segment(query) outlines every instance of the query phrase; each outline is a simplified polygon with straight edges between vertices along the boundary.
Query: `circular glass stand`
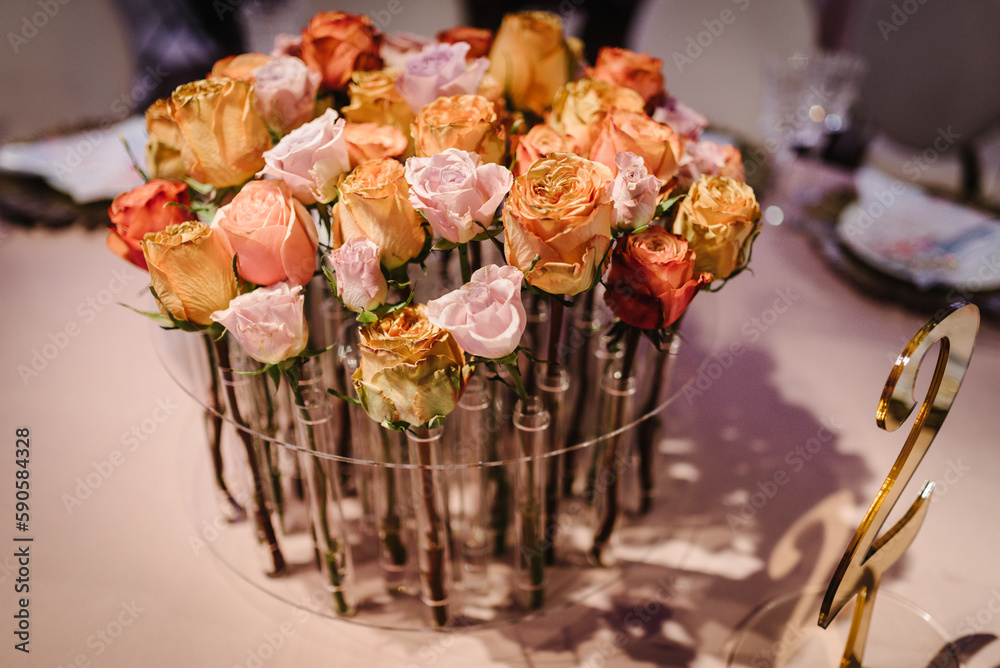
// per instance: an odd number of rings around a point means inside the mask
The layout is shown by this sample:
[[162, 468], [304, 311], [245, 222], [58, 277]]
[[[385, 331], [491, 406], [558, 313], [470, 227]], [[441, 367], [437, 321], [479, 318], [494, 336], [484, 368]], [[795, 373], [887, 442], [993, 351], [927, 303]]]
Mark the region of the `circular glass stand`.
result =
[[[620, 581], [628, 568], [645, 564], [645, 556], [681, 531], [674, 519], [693, 482], [664, 474], [678, 455], [658, 446], [663, 431], [644, 431], [695, 378], [708, 359], [684, 359], [675, 346], [665, 366], [642, 364], [634, 403], [624, 409], [616, 398], [615, 424], [603, 423], [600, 370], [584, 383], [588, 396], [580, 412], [572, 394], [542, 401], [558, 417], [548, 428], [561, 430], [562, 444], [575, 422], [586, 423], [589, 436], [571, 446], [518, 449], [528, 438], [517, 430], [511, 397], [486, 429], [469, 428], [475, 402], [469, 389], [433, 446], [434, 458], [423, 460], [404, 435], [379, 428], [359, 409], [319, 392], [352, 413], [331, 423], [352, 425], [352, 449], [336, 449], [336, 425], [331, 447], [321, 446], [322, 421], [310, 420], [311, 446], [305, 447], [292, 398], [278, 394], [272, 399], [278, 426], [270, 429], [234, 425], [231, 411], [213, 411], [211, 386], [224, 386], [211, 363], [210, 342], [203, 335], [151, 327], [154, 348], [168, 374], [206, 409], [206, 420], [222, 423], [219, 456], [213, 459], [203, 445], [190, 481], [194, 513], [193, 550], [206, 549], [244, 580], [269, 594], [312, 613], [373, 627], [400, 630], [480, 628], [522, 621], [574, 605]], [[264, 375], [232, 374], [229, 384], [274, 386]], [[716, 333], [693, 318], [699, 344], [711, 351]], [[447, 539], [428, 543], [428, 517]], [[654, 401], [648, 399], [654, 372], [663, 379]], [[271, 538], [261, 527], [261, 487]], [[494, 435], [493, 450], [483, 454], [482, 434]], [[275, 568], [275, 544], [281, 554], [281, 568]], [[683, 556], [675, 563], [658, 565], [681, 569]], [[614, 512], [608, 516], [608, 500], [615, 497]], [[228, 496], [221, 492], [219, 477], [227, 484]], [[654, 445], [641, 453], [643, 438]], [[326, 375], [316, 386], [331, 386]], [[708, 307], [708, 323], [718, 322]]]
[[[727, 663], [727, 668], [840, 668], [850, 626], [854, 602], [849, 602], [826, 630], [817, 625], [817, 616], [826, 590], [816, 587], [793, 592], [773, 599], [761, 606], [745, 619], [730, 642]], [[964, 664], [950, 654], [945, 662], [940, 658], [948, 643], [948, 635], [927, 612], [883, 586], [878, 591], [863, 664], [867, 668], [912, 668], [926, 666], [947, 666], [951, 668], [961, 668]]]

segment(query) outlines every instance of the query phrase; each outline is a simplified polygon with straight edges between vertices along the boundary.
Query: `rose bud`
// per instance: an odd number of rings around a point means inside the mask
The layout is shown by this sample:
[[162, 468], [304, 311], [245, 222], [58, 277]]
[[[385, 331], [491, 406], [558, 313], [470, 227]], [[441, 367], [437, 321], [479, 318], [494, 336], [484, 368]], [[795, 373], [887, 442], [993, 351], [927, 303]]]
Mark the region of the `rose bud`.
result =
[[753, 190], [744, 183], [727, 177], [703, 176], [691, 186], [687, 196], [681, 203], [673, 225], [673, 231], [688, 241], [697, 254], [695, 270], [712, 273], [716, 279], [725, 279], [744, 266], [749, 259], [752, 243], [759, 230], [761, 212]]
[[449, 331], [464, 351], [469, 354], [491, 359], [500, 359], [515, 351], [525, 330], [527, 320], [520, 293], [523, 275], [516, 267], [489, 265], [479, 269], [473, 273], [469, 282], [455, 290], [427, 303], [426, 312], [428, 319], [435, 325]]
[[213, 224], [224, 233], [237, 257], [237, 270], [242, 278], [258, 285], [270, 285], [286, 280], [298, 285], [306, 285], [314, 274], [318, 244], [318, 235], [312, 218], [301, 202], [293, 198], [284, 183], [272, 179], [247, 183], [231, 202], [217, 211]]
[[366, 237], [355, 237], [329, 253], [327, 257], [336, 278], [337, 296], [347, 308], [354, 312], [371, 311], [377, 308], [385, 302], [388, 290], [387, 282], [380, 269], [380, 250], [376, 243]]
[[602, 262], [610, 242], [612, 204], [606, 192], [613, 176], [607, 167], [572, 154], [560, 153], [538, 161], [524, 174], [515, 179], [503, 211], [506, 262], [524, 272], [529, 284], [549, 293], [572, 295], [588, 290], [602, 272]]
[[107, 210], [112, 224], [107, 240], [108, 248], [117, 255], [143, 269], [147, 268], [141, 247], [141, 240], [147, 233], [160, 231], [171, 225], [194, 219], [194, 215], [185, 207], [190, 203], [186, 185], [176, 181], [153, 179], [144, 184], [118, 195]]
[[161, 312], [178, 320], [205, 326], [211, 325], [211, 313], [226, 308], [238, 292], [238, 284], [232, 268], [232, 253], [223, 234], [197, 221], [187, 221], [144, 236], [141, 246], [150, 275], [151, 287], [155, 291]]
[[427, 235], [422, 225], [422, 219], [410, 203], [403, 165], [394, 159], [386, 158], [362, 163], [340, 181], [340, 198], [333, 208], [333, 240], [336, 247], [357, 236], [371, 239], [381, 250], [382, 264], [390, 270], [400, 267], [419, 255], [423, 249]]
[[513, 178], [509, 170], [498, 164], [481, 164], [478, 155], [457, 149], [447, 149], [443, 152], [426, 158], [412, 157], [406, 161], [406, 178], [410, 186], [409, 199], [414, 208], [421, 211], [439, 237], [455, 243], [466, 243], [490, 225], [497, 209], [511, 187]]
[[271, 148], [271, 139], [265, 124], [256, 111], [256, 103], [251, 84], [228, 78], [214, 78], [185, 84], [176, 89], [171, 96], [171, 116], [178, 125], [183, 139], [180, 149], [188, 174], [197, 181], [221, 188], [242, 185], [264, 166], [263, 152]]
[[247, 355], [264, 364], [275, 364], [299, 355], [305, 348], [308, 341], [308, 327], [304, 313], [304, 297], [301, 286], [292, 286], [285, 281], [271, 286], [258, 288], [234, 298], [227, 308], [210, 314], [212, 320], [223, 325], [237, 340]]
[[613, 313], [626, 324], [645, 330], [661, 329], [674, 323], [682, 314], [701, 287], [711, 282], [712, 276], [706, 273], [695, 273], [695, 253], [688, 246], [687, 242], [655, 224], [640, 233], [623, 236], [616, 241], [606, 279], [605, 301]]
[[641, 158], [633, 153], [621, 152], [616, 155], [615, 163], [618, 170], [611, 187], [613, 206], [611, 225], [614, 230], [633, 230], [649, 224], [655, 212], [661, 183], [655, 176], [648, 174]]
[[480, 95], [460, 95], [449, 97], [441, 97], [424, 107], [415, 118], [411, 132], [414, 139], [416, 155], [422, 157], [432, 156], [449, 148], [455, 148], [478, 154], [485, 163], [500, 163], [505, 150], [505, 132], [496, 112], [495, 105]]
[[382, 424], [404, 422], [415, 427], [423, 426], [435, 418], [446, 416], [456, 407], [464, 391], [470, 370], [465, 364], [465, 355], [451, 334], [430, 322], [422, 305], [411, 305], [390, 314], [373, 323], [359, 328], [361, 359], [359, 369], [351, 376], [361, 404], [372, 419]]

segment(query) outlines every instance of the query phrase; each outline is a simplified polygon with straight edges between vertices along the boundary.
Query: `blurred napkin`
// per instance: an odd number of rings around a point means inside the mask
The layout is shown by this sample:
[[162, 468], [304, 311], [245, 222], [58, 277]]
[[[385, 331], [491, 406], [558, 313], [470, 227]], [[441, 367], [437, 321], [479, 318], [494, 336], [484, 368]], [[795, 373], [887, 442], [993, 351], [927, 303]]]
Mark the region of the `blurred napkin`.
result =
[[843, 210], [837, 225], [838, 238], [860, 259], [883, 272], [910, 282], [922, 289], [937, 287], [953, 288], [974, 292], [1000, 288], [1000, 221], [993, 215], [937, 197], [932, 197], [913, 184], [905, 183], [871, 167], [863, 167], [856, 174], [858, 200]]
[[144, 149], [146, 141], [146, 129], [144, 116], [133, 116], [110, 126], [23, 143], [10, 143], [0, 146], [0, 171], [40, 176], [54, 189], [69, 195], [79, 204], [112, 199], [117, 195], [142, 183], [142, 179], [135, 170], [122, 142], [124, 138], [140, 166], [144, 168]]

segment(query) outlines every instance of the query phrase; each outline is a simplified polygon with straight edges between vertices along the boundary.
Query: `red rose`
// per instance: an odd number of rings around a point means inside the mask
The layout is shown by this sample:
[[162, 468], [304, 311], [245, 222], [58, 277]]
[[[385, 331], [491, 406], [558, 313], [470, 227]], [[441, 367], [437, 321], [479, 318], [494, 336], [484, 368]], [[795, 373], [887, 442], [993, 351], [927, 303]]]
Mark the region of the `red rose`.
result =
[[473, 60], [480, 57], [488, 57], [493, 39], [493, 33], [488, 29], [465, 26], [456, 26], [449, 29], [438, 32], [436, 38], [438, 42], [452, 44], [459, 42], [470, 44], [470, 50], [466, 56], [467, 60]]
[[675, 322], [682, 314], [701, 287], [711, 282], [712, 275], [708, 273], [694, 274], [695, 252], [688, 247], [687, 241], [654, 224], [643, 232], [620, 237], [615, 244], [606, 281], [605, 301], [613, 313], [628, 325], [647, 330], [664, 328]]
[[383, 61], [379, 55], [381, 36], [369, 17], [336, 11], [327, 11], [316, 14], [302, 32], [301, 57], [308, 66], [322, 75], [323, 87], [335, 90], [346, 90], [354, 72], [380, 69]]
[[194, 219], [194, 215], [185, 206], [190, 204], [185, 183], [160, 179], [152, 179], [146, 183], [119, 195], [114, 199], [108, 211], [112, 225], [107, 240], [108, 248], [118, 256], [145, 270], [147, 265], [139, 243], [145, 234], [164, 230], [171, 225]]

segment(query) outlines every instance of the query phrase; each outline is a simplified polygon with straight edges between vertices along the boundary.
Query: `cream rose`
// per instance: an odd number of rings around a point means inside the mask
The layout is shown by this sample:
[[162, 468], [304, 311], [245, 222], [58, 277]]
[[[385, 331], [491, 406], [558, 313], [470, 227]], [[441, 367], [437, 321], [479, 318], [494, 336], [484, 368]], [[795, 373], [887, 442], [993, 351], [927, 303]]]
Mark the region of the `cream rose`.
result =
[[598, 79], [585, 78], [569, 83], [559, 89], [553, 102], [552, 112], [547, 122], [555, 129], [572, 137], [575, 143], [574, 151], [586, 157], [590, 154], [592, 146], [600, 130], [600, 120], [613, 109], [621, 109], [641, 113], [644, 108], [643, 99], [636, 91]]
[[758, 232], [761, 213], [753, 190], [744, 183], [725, 177], [703, 176], [692, 185], [680, 206], [673, 224], [674, 233], [686, 239], [696, 254], [695, 271], [700, 272], [711, 272], [716, 279], [725, 279], [744, 266], [749, 258], [752, 243]]

